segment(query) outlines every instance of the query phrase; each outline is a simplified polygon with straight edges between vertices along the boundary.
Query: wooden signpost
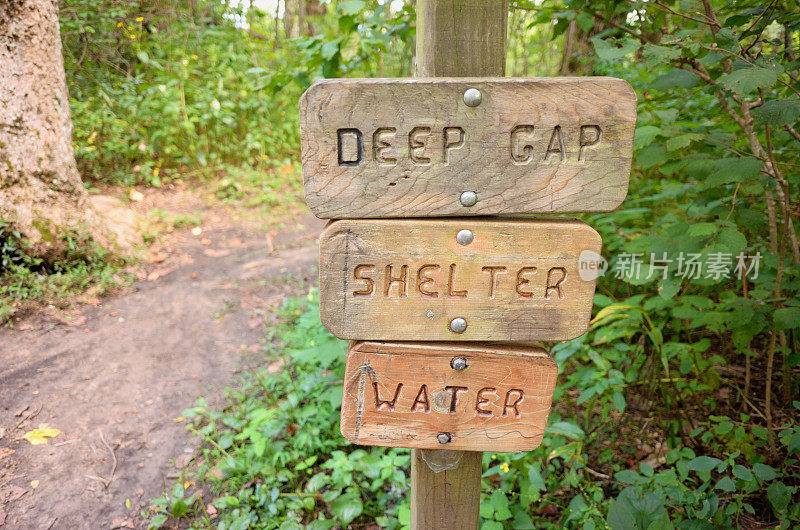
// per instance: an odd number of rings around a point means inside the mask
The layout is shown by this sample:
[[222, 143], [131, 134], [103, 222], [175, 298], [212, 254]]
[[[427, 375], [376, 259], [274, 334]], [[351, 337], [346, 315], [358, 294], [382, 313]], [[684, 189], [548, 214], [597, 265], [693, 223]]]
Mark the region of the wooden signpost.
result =
[[629, 84], [619, 79], [600, 77], [577, 78], [483, 79], [339, 79], [317, 82], [301, 99], [302, 158], [306, 201], [313, 212], [320, 218], [379, 218], [515, 214], [613, 210], [624, 200], [628, 190], [637, 100]]
[[518, 452], [531, 450], [540, 444], [551, 405], [558, 369], [555, 363], [544, 349], [452, 343], [419, 343], [355, 342], [349, 349], [345, 376], [341, 429], [345, 437], [357, 444], [430, 449], [440, 449], [445, 443], [449, 449], [477, 451]]
[[320, 315], [323, 323], [337, 338], [350, 339], [341, 412], [341, 433], [356, 444], [412, 448], [411, 485], [411, 528], [478, 529], [482, 451], [527, 452], [541, 444], [556, 384], [557, 365], [543, 348], [526, 345], [533, 341], [567, 340], [581, 335], [588, 327], [595, 287], [593, 275], [582, 274], [583, 253], [599, 256], [601, 237], [588, 225], [570, 218], [491, 218], [478, 216], [614, 210], [627, 195], [637, 98], [627, 82], [609, 78], [504, 79], [507, 0], [417, 0], [417, 79], [323, 80], [310, 87], [300, 101], [301, 144], [305, 194], [309, 207], [320, 218], [334, 219], [320, 237]]
[[601, 240], [597, 232], [584, 223], [572, 219], [552, 218], [539, 220], [432, 219], [428, 220], [339, 220], [328, 225], [320, 239], [320, 313], [323, 324], [337, 337], [348, 339], [407, 340], [423, 336], [426, 340], [503, 341], [567, 340], [582, 335], [588, 328], [596, 280], [584, 281], [579, 274], [579, 255], [584, 251], [600, 252]]

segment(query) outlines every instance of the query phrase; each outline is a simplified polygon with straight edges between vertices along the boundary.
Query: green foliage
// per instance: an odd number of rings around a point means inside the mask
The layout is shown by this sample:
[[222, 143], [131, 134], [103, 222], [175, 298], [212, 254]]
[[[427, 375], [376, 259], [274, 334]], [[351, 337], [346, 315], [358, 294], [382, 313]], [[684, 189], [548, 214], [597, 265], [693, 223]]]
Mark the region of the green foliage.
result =
[[[339, 434], [339, 408], [341, 404], [345, 343], [332, 337], [319, 323], [317, 294], [313, 291], [307, 297], [287, 300], [279, 313], [287, 322], [275, 331], [281, 345], [267, 350], [280, 355], [279, 360], [250, 373], [242, 387], [228, 394], [229, 407], [220, 412], [210, 408], [202, 398], [196, 407], [183, 413], [195, 423], [189, 428], [206, 442], [198, 477], [210, 486], [215, 498], [213, 504], [220, 513], [214, 523], [222, 528], [329, 528], [357, 521], [376, 521], [388, 528], [398, 528], [397, 513], [400, 504], [406, 502], [410, 460], [407, 450], [377, 448], [366, 450], [349, 444]], [[152, 525], [156, 528], [168, 519], [191, 515], [201, 518], [194, 523], [199, 525], [206, 517], [196, 496], [184, 502], [194, 508], [175, 514], [175, 499], [185, 499], [182, 488], [179, 495], [166, 495], [154, 502]]]
[[58, 259], [49, 261], [41, 258], [31, 257], [31, 244], [23, 239], [18, 231], [14, 230], [9, 222], [0, 218], [0, 323], [5, 322], [18, 312], [39, 303], [62, 307], [70, 304], [71, 298], [91, 288], [95, 296], [100, 295], [130, 280], [119, 276], [118, 271], [124, 263], [120, 258], [111, 255], [95, 243], [77, 227], [69, 230], [60, 237], [66, 245], [66, 253]]

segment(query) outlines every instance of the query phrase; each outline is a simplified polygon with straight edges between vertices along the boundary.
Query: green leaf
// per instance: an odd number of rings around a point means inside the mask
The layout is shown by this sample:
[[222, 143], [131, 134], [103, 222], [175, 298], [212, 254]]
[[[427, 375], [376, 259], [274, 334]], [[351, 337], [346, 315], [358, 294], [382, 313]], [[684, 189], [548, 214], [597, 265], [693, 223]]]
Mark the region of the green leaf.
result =
[[161, 528], [166, 522], [169, 516], [161, 514], [152, 518], [148, 526], [148, 529], [153, 530]]
[[726, 227], [721, 230], [717, 236], [716, 240], [717, 244], [723, 246], [732, 254], [736, 254], [741, 251], [746, 247], [747, 241], [744, 235], [733, 227]]
[[615, 392], [612, 397], [613, 402], [616, 408], [620, 413], [624, 412], [626, 405], [626, 401], [623, 395], [619, 392]]
[[744, 466], [738, 464], [733, 467], [733, 475], [738, 478], [745, 481], [753, 481], [754, 479], [752, 472]]
[[342, 495], [331, 503], [331, 513], [339, 519], [344, 527], [350, 524], [354, 519], [362, 514], [363, 509], [363, 505], [360, 499], [347, 495]]
[[642, 47], [642, 54], [649, 66], [653, 66], [660, 65], [670, 60], [680, 57], [681, 53], [679, 49], [675, 47], [670, 47], [652, 44], [647, 43]]
[[759, 480], [766, 481], [770, 481], [774, 479], [778, 476], [776, 471], [770, 466], [765, 464], [759, 463], [753, 464], [753, 472]]
[[546, 431], [550, 434], [562, 435], [572, 439], [581, 440], [585, 439], [585, 433], [580, 427], [574, 424], [561, 421], [547, 427]]
[[690, 226], [687, 233], [690, 237], [706, 237], [716, 233], [717, 229], [717, 225], [715, 223], [703, 222], [695, 223]]
[[770, 88], [777, 81], [780, 71], [776, 69], [754, 66], [736, 70], [727, 75], [722, 79], [721, 84], [740, 95], [744, 95], [760, 87], [765, 88]]
[[509, 501], [505, 494], [501, 491], [496, 490], [492, 494], [490, 500], [495, 512], [494, 516], [496, 520], [506, 520], [512, 518], [513, 516], [509, 509]]
[[590, 14], [586, 12], [581, 12], [575, 19], [578, 25], [584, 32], [589, 33], [594, 26], [594, 17]]
[[641, 476], [636, 472], [632, 470], [623, 470], [616, 473], [614, 477], [617, 481], [622, 482], [628, 484], [636, 484], [640, 482]]
[[754, 158], [746, 157], [748, 158], [728, 158], [717, 160], [715, 166], [715, 170], [708, 178], [705, 183], [708, 188], [730, 183], [750, 181], [755, 180], [761, 170], [763, 164], [761, 160]]
[[528, 479], [533, 486], [537, 487], [541, 491], [546, 491], [546, 486], [542, 476], [538, 470], [533, 464], [528, 467]]
[[637, 530], [636, 519], [636, 515], [628, 503], [621, 502], [616, 500], [612, 500], [609, 507], [607, 518], [607, 522], [610, 528], [617, 530]]
[[781, 482], [773, 482], [767, 489], [767, 497], [777, 517], [787, 507], [791, 499], [791, 489]]
[[627, 38], [616, 41], [609, 39], [603, 39], [596, 37], [591, 39], [598, 56], [602, 59], [609, 60], [613, 60], [621, 58], [638, 50], [640, 46], [640, 42], [632, 38]]
[[321, 56], [327, 60], [332, 59], [339, 51], [339, 44], [338, 40], [325, 42], [322, 46], [321, 51]]
[[776, 327], [780, 330], [791, 329], [800, 327], [800, 307], [788, 307], [786, 308], [777, 309], [774, 313], [774, 320]]
[[503, 530], [503, 524], [497, 521], [486, 521], [480, 526], [481, 530]]
[[651, 89], [663, 91], [675, 88], [691, 88], [697, 86], [700, 82], [700, 77], [693, 73], [682, 69], [677, 68], [657, 77], [651, 85]]
[[722, 461], [720, 459], [708, 456], [703, 455], [695, 458], [687, 463], [687, 469], [698, 472], [706, 472], [710, 471], [719, 465]]
[[787, 448], [789, 453], [791, 454], [795, 453], [800, 452], [800, 432], [795, 432], [789, 440], [787, 444]]
[[719, 480], [715, 486], [715, 490], [716, 489], [728, 492], [732, 492], [736, 489], [734, 484], [730, 477], [726, 476]]
[[730, 28], [723, 28], [716, 33], [715, 39], [719, 47], [720, 48], [729, 51], [736, 54], [740, 48], [738, 38]]
[[790, 99], [781, 99], [768, 101], [761, 106], [753, 110], [752, 114], [756, 125], [768, 124], [772, 126], [779, 126], [787, 124], [792, 124], [800, 118], [800, 99], [794, 98]]
[[662, 132], [659, 127], [651, 126], [643, 126], [635, 129], [634, 148], [636, 151], [652, 143], [656, 136]]
[[671, 151], [685, 148], [693, 141], [704, 139], [703, 135], [696, 133], [684, 133], [676, 136], [672, 137], [667, 140], [666, 145], [667, 150]]
[[338, 4], [337, 9], [340, 13], [346, 16], [350, 16], [357, 13], [366, 7], [366, 2], [362, 0], [347, 0]]

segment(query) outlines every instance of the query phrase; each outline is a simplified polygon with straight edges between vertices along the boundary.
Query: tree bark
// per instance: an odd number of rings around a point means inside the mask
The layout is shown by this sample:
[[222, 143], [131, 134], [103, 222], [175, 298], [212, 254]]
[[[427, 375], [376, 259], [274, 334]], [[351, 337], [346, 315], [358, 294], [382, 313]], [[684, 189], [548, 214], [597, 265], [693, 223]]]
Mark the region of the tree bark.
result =
[[62, 237], [69, 227], [84, 228], [100, 244], [107, 247], [113, 241], [107, 228], [91, 205], [78, 173], [71, 142], [72, 127], [59, 30], [56, 0], [0, 0], [0, 217], [9, 221], [31, 243], [33, 254], [46, 258], [55, 258], [63, 252], [65, 245]]

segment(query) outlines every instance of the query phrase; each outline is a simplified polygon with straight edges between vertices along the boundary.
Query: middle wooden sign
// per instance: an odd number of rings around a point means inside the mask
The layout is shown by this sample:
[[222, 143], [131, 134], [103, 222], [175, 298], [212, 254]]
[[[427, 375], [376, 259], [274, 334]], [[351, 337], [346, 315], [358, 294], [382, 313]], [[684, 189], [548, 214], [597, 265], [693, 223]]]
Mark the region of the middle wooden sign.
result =
[[510, 341], [566, 340], [580, 336], [588, 328], [595, 289], [601, 238], [595, 230], [579, 220], [560, 218], [556, 219], [494, 220], [480, 219], [342, 220], [329, 223], [320, 237], [320, 315], [322, 323], [336, 336], [343, 339], [370, 340], [409, 340]]

